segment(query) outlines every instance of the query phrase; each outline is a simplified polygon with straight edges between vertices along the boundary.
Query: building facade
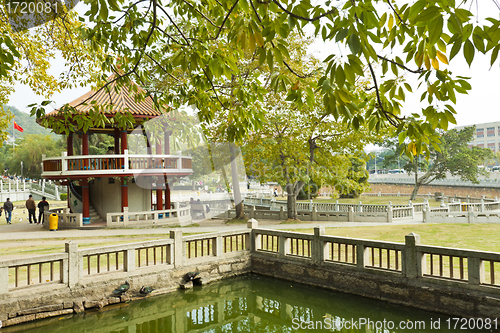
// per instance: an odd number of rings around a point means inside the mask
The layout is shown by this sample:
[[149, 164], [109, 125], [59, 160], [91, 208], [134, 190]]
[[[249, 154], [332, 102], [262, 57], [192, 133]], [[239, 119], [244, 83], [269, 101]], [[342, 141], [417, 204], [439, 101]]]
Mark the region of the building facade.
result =
[[454, 129], [460, 130], [466, 127], [476, 126], [476, 129], [474, 133], [473, 138], [471, 142], [469, 142], [469, 147], [475, 146], [481, 148], [489, 148], [495, 153], [499, 151], [500, 147], [500, 121], [496, 121], [498, 122], [493, 122], [477, 124], [474, 124], [466, 126], [458, 126]]

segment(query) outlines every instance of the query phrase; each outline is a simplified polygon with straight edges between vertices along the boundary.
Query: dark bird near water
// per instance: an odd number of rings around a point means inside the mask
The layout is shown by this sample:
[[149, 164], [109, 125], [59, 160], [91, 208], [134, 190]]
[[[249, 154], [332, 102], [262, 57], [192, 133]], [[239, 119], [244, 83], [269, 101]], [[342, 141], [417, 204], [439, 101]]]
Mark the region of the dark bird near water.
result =
[[120, 286], [112, 292], [112, 293], [116, 295], [120, 295], [128, 291], [130, 287], [130, 285], [127, 280], [124, 284]]
[[187, 282], [192, 281], [197, 278], [197, 277], [199, 274], [199, 272], [189, 272], [185, 274], [184, 279]]
[[155, 290], [154, 288], [150, 287], [145, 287], [143, 285], [139, 292], [141, 295], [145, 295], [149, 294], [154, 290]]

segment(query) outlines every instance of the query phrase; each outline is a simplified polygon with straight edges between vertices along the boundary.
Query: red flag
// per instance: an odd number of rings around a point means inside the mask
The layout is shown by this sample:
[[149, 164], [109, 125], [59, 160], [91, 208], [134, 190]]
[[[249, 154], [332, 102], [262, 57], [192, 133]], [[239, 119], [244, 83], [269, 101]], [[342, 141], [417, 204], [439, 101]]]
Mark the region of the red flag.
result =
[[21, 132], [22, 132], [24, 131], [22, 127], [20, 127], [14, 120], [14, 129], [16, 129]]

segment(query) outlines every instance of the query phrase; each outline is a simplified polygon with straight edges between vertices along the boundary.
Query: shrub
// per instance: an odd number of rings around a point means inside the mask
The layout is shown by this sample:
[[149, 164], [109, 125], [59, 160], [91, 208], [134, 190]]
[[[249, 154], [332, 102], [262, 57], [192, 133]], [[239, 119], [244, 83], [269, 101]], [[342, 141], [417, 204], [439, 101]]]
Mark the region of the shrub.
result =
[[66, 193], [61, 193], [60, 196], [60, 200], [62, 201], [66, 201], [68, 196], [68, 194]]

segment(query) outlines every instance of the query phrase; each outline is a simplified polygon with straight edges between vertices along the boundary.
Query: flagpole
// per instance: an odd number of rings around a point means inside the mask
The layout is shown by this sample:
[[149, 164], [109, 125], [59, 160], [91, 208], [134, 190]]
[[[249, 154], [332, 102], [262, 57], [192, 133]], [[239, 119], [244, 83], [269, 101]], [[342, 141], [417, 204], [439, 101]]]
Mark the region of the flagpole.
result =
[[15, 148], [14, 147], [15, 140], [14, 133], [15, 127], [14, 129], [14, 124], [15, 122], [13, 118], [13, 153]]

